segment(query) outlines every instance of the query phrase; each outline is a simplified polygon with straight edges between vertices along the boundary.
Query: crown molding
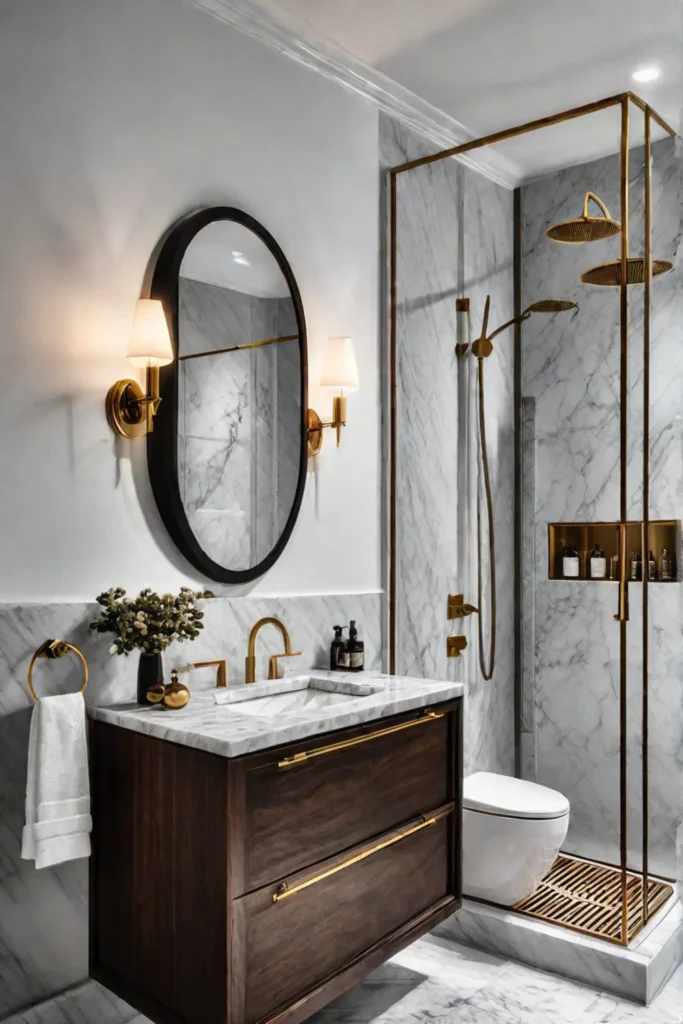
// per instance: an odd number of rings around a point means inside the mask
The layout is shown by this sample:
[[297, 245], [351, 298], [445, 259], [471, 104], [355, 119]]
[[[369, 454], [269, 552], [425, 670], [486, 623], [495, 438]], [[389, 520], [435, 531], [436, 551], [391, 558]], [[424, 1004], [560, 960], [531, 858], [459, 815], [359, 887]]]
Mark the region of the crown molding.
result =
[[[458, 121], [349, 53], [316, 30], [294, 18], [267, 0], [189, 0], [193, 5], [329, 79], [363, 96], [392, 118], [413, 128], [443, 149], [462, 144], [478, 137]], [[510, 189], [517, 187], [524, 177], [521, 169], [501, 155], [487, 149], [455, 158], [496, 183]]]

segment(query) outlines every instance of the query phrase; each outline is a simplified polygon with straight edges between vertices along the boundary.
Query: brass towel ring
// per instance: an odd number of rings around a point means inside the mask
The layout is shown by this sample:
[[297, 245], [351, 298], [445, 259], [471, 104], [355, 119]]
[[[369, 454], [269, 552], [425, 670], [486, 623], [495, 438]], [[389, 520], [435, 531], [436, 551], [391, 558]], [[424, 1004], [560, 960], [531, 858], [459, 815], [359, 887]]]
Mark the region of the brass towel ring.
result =
[[33, 685], [33, 672], [35, 663], [38, 658], [47, 658], [52, 659], [64, 657], [69, 651], [73, 651], [80, 659], [83, 671], [83, 683], [79, 692], [83, 693], [88, 683], [88, 668], [86, 660], [81, 651], [74, 645], [65, 641], [54, 639], [49, 639], [43, 642], [33, 655], [28, 670], [28, 688], [35, 703], [40, 702]]

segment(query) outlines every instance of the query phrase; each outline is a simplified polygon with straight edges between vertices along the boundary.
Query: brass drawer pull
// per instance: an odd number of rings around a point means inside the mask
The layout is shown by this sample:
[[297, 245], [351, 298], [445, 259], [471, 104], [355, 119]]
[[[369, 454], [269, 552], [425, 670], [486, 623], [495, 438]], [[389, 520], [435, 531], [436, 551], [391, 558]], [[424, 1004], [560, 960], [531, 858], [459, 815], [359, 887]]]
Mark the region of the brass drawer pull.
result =
[[399, 842], [409, 836], [437, 823], [444, 814], [428, 817], [424, 817], [419, 823], [385, 840], [371, 848], [354, 856], [323, 872], [289, 888], [284, 881], [273, 895], [272, 899], [274, 903], [282, 900], [370, 857], [378, 852]]
[[439, 713], [427, 708], [424, 715], [414, 720], [377, 731], [370, 734], [347, 740], [293, 755], [278, 762], [279, 769], [306, 763], [309, 759], [348, 748], [400, 731], [410, 728], [428, 721], [439, 719], [445, 717], [445, 712]]

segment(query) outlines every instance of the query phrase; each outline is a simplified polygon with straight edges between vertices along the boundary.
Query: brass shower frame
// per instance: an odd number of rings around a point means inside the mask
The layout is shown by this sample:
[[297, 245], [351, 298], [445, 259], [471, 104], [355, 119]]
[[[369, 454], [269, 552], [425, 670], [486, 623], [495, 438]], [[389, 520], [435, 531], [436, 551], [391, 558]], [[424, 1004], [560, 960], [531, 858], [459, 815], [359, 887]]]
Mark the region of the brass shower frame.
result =
[[[397, 184], [399, 176], [432, 163], [458, 156], [547, 127], [556, 125], [614, 107], [621, 108], [620, 172], [621, 202], [620, 366], [620, 559], [618, 612], [615, 616], [620, 629], [620, 858], [622, 914], [620, 944], [626, 946], [630, 940], [628, 923], [627, 876], [627, 647], [628, 591], [626, 548], [626, 524], [628, 520], [627, 461], [629, 321], [627, 270], [629, 254], [629, 143], [631, 104], [644, 113], [645, 180], [644, 184], [645, 230], [644, 256], [645, 264], [643, 338], [643, 511], [642, 518], [643, 545], [648, 535], [649, 517], [649, 464], [650, 340], [652, 261], [652, 122], [657, 123], [671, 137], [677, 133], [657, 112], [632, 92], [626, 92], [503, 130], [388, 169], [390, 250], [389, 255], [389, 382], [390, 396], [389, 448], [388, 555], [389, 673], [396, 674], [396, 549], [397, 527], [396, 502], [397, 463], [397, 273], [398, 217]], [[644, 572], [642, 584], [642, 798], [643, 820], [642, 865], [642, 926], [648, 921], [647, 889], [648, 871], [648, 754], [649, 642], [648, 583]], [[519, 290], [516, 286], [515, 299], [519, 306]], [[519, 343], [519, 327], [514, 342]]]

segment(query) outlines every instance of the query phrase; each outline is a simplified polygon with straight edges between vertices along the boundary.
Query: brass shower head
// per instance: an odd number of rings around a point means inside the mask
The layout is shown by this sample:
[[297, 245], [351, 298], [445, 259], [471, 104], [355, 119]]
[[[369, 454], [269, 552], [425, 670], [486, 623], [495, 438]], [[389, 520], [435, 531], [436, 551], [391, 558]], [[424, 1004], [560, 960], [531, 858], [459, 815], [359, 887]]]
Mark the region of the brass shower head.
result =
[[[621, 260], [615, 260], [590, 268], [581, 274], [581, 281], [585, 284], [608, 287], [619, 287], [621, 283]], [[627, 285], [643, 284], [645, 280], [645, 260], [641, 257], [632, 257], [627, 260]], [[653, 278], [668, 272], [672, 269], [673, 265], [671, 261], [654, 259], [652, 263], [652, 274]]]
[[561, 299], [544, 299], [531, 304], [525, 312], [532, 313], [541, 313], [550, 314], [565, 311], [576, 308], [576, 303], [569, 300]]
[[[583, 212], [581, 217], [558, 223], [550, 227], [546, 232], [547, 237], [556, 242], [567, 244], [581, 244], [610, 237], [620, 232], [622, 226], [611, 218], [606, 206], [595, 194], [589, 191], [585, 196]], [[600, 208], [602, 215], [595, 217], [589, 216], [588, 212], [589, 204], [591, 200]]]

